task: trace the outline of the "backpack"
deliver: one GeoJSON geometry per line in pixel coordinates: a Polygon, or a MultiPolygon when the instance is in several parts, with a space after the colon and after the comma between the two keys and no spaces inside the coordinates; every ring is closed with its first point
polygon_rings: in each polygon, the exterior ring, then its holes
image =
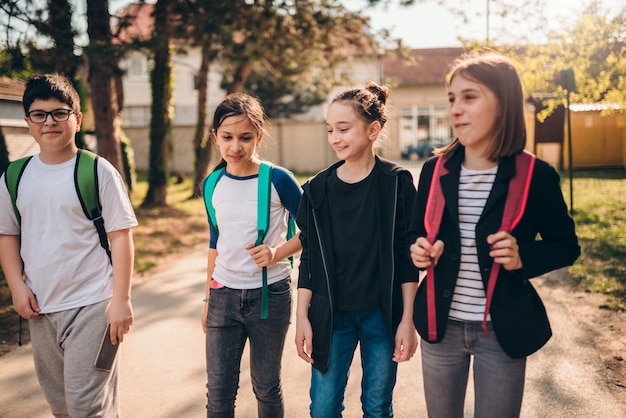
{"type": "MultiPolygon", "coordinates": [[[[525,151],[515,155],[515,175],[510,179],[502,221],[499,231],[511,232],[519,222],[524,214],[536,158],[533,154],[525,151]]],[[[444,156],[440,156],[437,161],[434,170],[426,206],[424,224],[427,235],[427,239],[431,244],[435,242],[438,234],[445,205],[445,198],[441,190],[440,177],[449,171],[443,166],[447,160],[444,156]]],[[[427,305],[428,340],[437,340],[437,332],[435,302],[435,291],[434,262],[427,269],[426,283],[427,305]]],[[[487,328],[487,319],[490,309],[491,302],[499,271],[500,265],[494,261],[491,271],[486,296],[486,304],[483,318],[482,327],[485,334],[489,335],[487,328]]]]}
{"type": "MultiPolygon", "coordinates": [[[[273,165],[268,162],[261,162],[258,177],[257,233],[257,239],[254,246],[262,244],[268,229],[270,216],[271,192],[271,176],[273,165]]],[[[223,174],[225,168],[223,167],[214,171],[205,178],[202,186],[204,201],[209,223],[219,233],[215,212],[212,202],[212,197],[216,184],[223,174]]],[[[268,298],[267,267],[262,267],[262,309],[261,318],[266,320],[268,313],[268,298]]],[[[295,220],[289,215],[287,234],[287,241],[295,235],[295,220]]],[[[293,264],[293,257],[289,257],[290,262],[293,264]]]]}
{"type": "MultiPolygon", "coordinates": [[[[75,188],[84,213],[87,218],[92,221],[98,233],[101,246],[102,246],[111,262],[111,254],[102,216],[102,208],[99,197],[98,177],[97,170],[98,155],[88,150],[78,149],[74,171],[74,178],[75,188]]],[[[18,186],[25,168],[33,156],[29,156],[17,160],[10,163],[5,172],[5,182],[11,198],[13,207],[18,222],[21,226],[21,216],[17,207],[18,186]]]]}

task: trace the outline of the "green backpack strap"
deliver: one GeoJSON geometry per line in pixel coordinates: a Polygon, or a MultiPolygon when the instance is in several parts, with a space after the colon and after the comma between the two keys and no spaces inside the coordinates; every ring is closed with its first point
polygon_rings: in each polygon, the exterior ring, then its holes
{"type": "Polygon", "coordinates": [[[12,204],[17,221],[21,226],[21,216],[16,204],[18,193],[18,188],[19,182],[26,166],[31,160],[32,156],[28,156],[11,162],[8,166],[5,173],[5,181],[12,203],[12,204]]]}
{"type": "Polygon", "coordinates": [[[221,168],[212,172],[209,176],[205,178],[202,188],[204,200],[205,207],[207,214],[209,224],[219,232],[218,228],[215,214],[215,210],[212,203],[212,196],[217,182],[221,176],[225,168],[221,168]]]}
{"type": "MultiPolygon", "coordinates": [[[[261,162],[258,177],[258,197],[257,210],[258,214],[257,221],[257,227],[258,233],[255,245],[260,245],[262,244],[268,229],[270,216],[270,211],[271,177],[271,173],[273,166],[267,162],[261,162]]],[[[262,267],[262,306],[261,319],[266,319],[268,316],[268,290],[267,267],[262,267]]]]}
{"type": "Polygon", "coordinates": [[[270,216],[271,175],[271,172],[273,167],[271,163],[265,162],[261,162],[260,165],[258,177],[258,197],[257,212],[258,216],[257,221],[257,227],[258,233],[256,245],[262,244],[269,226],[270,216]]]}
{"type": "Polygon", "coordinates": [[[75,166],[74,175],[75,188],[85,216],[92,221],[98,233],[100,243],[102,247],[111,261],[111,253],[102,215],[102,208],[99,196],[99,186],[97,169],[97,165],[99,156],[91,151],[79,149],[75,166]]]}

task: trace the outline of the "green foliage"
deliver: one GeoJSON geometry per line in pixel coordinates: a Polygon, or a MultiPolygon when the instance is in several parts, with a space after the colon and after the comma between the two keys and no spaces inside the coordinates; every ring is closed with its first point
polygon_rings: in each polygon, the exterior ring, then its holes
{"type": "Polygon", "coordinates": [[[551,31],[547,33],[547,43],[497,47],[502,51],[515,58],[522,76],[525,89],[529,94],[546,99],[544,103],[549,107],[539,116],[543,118],[557,106],[565,103],[566,92],[559,77],[561,71],[571,69],[574,73],[576,89],[570,92],[570,103],[591,103],[602,102],[620,104],[622,109],[626,109],[626,25],[626,9],[622,8],[614,11],[599,8],[599,1],[593,1],[583,14],[572,22],[563,22],[559,31],[551,31]]]}
{"type": "Polygon", "coordinates": [[[15,47],[5,45],[0,51],[0,76],[3,76],[21,80],[27,80],[34,72],[30,61],[27,55],[25,55],[19,45],[15,47]]]}
{"type": "Polygon", "coordinates": [[[340,65],[349,63],[354,57],[354,52],[373,55],[377,49],[374,39],[365,32],[368,22],[366,18],[345,9],[338,0],[308,2],[241,2],[235,14],[226,19],[231,24],[224,27],[224,31],[219,41],[223,48],[221,52],[224,67],[222,88],[229,92],[245,90],[259,97],[272,117],[285,117],[305,111],[311,106],[321,103],[342,78],[337,70],[340,65]]]}

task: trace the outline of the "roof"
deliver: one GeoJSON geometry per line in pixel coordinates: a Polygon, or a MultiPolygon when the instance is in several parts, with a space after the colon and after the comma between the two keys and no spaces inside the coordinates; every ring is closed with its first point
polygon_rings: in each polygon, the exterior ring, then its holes
{"type": "Polygon", "coordinates": [[[25,83],[21,81],[16,80],[6,77],[0,77],[0,99],[17,101],[20,102],[22,101],[22,97],[25,89],[25,83]]]}
{"type": "Polygon", "coordinates": [[[404,56],[399,51],[387,56],[383,60],[383,65],[385,77],[389,79],[394,79],[398,85],[443,84],[447,73],[451,64],[465,51],[461,48],[444,48],[412,49],[407,51],[404,56]]]}
{"type": "Polygon", "coordinates": [[[571,104],[570,107],[573,112],[584,112],[593,111],[614,110],[618,111],[623,109],[619,103],[610,103],[598,102],[596,103],[585,103],[571,104]]]}

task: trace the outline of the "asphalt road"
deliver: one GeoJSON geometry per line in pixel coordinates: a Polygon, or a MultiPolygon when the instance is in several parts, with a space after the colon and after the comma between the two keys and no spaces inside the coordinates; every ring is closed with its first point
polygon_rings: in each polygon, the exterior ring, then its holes
{"type": "MultiPolygon", "coordinates": [[[[199,250],[183,256],[152,274],[133,288],[133,302],[136,320],[122,347],[121,399],[123,416],[133,418],[180,418],[205,416],[204,337],[200,325],[206,264],[205,250],[199,250]]],[[[541,287],[541,277],[537,282],[552,322],[554,335],[547,345],[528,360],[526,388],[521,417],[626,417],[626,413],[608,389],[603,366],[586,335],[587,330],[569,313],[567,306],[553,299],[549,287],[541,287]]],[[[34,374],[30,343],[0,358],[0,418],[38,418],[51,416],[34,374]]],[[[287,417],[308,417],[308,392],[310,369],[296,354],[291,326],[283,357],[283,383],[287,417]]],[[[400,364],[394,398],[396,417],[426,417],[422,386],[420,358],[418,354],[411,361],[400,364]]],[[[244,352],[236,417],[241,418],[256,417],[256,405],[251,388],[248,364],[244,352]]],[[[346,409],[344,417],[360,417],[359,362],[355,361],[346,394],[346,409]]],[[[470,385],[467,400],[466,417],[472,417],[472,390],[470,385]]]]}

